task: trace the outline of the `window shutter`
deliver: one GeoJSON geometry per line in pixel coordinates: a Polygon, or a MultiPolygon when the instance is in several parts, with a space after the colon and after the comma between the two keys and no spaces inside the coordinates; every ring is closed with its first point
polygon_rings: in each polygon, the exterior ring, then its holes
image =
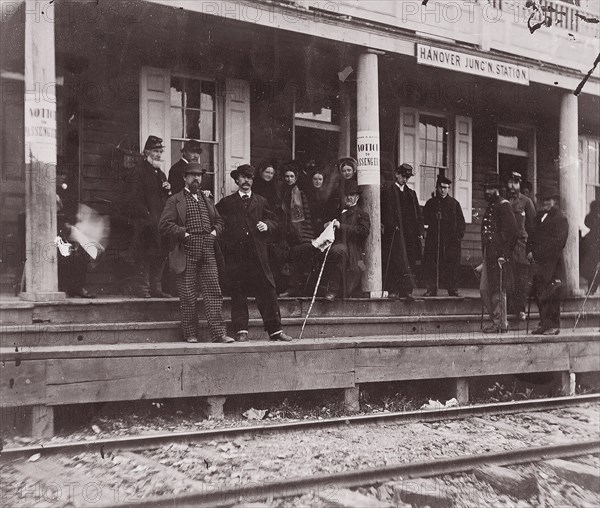
{"type": "Polygon", "coordinates": [[[457,115],[455,119],[455,143],[454,158],[455,162],[454,177],[454,196],[459,202],[462,208],[466,223],[472,223],[472,119],[469,117],[457,115]]]}
{"type": "Polygon", "coordinates": [[[170,133],[170,72],[166,69],[147,67],[142,67],[140,79],[140,151],[142,151],[148,135],[154,135],[162,138],[165,146],[162,159],[162,170],[166,175],[171,166],[170,133]]]}
{"type": "Polygon", "coordinates": [[[248,81],[235,79],[226,79],[224,123],[224,169],[223,178],[225,196],[235,191],[237,187],[229,175],[231,171],[241,164],[250,164],[250,87],[248,81]]]}
{"type": "Polygon", "coordinates": [[[421,187],[419,165],[420,164],[418,136],[419,118],[418,110],[414,108],[400,107],[400,114],[399,145],[398,164],[409,163],[415,169],[416,177],[409,181],[408,185],[413,188],[419,197],[421,196],[421,187]]]}

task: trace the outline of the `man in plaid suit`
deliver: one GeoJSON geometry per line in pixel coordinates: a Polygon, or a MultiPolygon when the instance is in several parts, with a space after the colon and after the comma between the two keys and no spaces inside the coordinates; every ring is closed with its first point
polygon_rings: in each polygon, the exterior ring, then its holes
{"type": "Polygon", "coordinates": [[[189,163],[184,170],[185,188],[167,200],[159,225],[159,230],[162,236],[170,240],[172,245],[169,255],[169,262],[171,270],[178,275],[177,284],[180,300],[183,334],[186,341],[192,343],[198,342],[197,284],[199,283],[210,332],[213,342],[231,343],[235,340],[226,335],[226,329],[222,314],[222,296],[218,278],[217,257],[220,253],[216,239],[223,231],[223,222],[216,209],[213,202],[199,190],[204,170],[199,163],[189,163]]]}

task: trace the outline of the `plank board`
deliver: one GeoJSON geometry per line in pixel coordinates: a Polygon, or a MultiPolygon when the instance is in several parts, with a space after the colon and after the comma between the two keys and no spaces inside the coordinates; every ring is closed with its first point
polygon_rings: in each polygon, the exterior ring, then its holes
{"type": "Polygon", "coordinates": [[[570,364],[571,364],[570,371],[575,373],[588,372],[596,372],[600,371],[600,342],[597,341],[593,342],[578,342],[569,344],[570,364]]]}
{"type": "Polygon", "coordinates": [[[356,383],[401,380],[481,376],[514,373],[560,371],[569,369],[569,358],[568,345],[557,343],[540,344],[517,344],[495,345],[427,347],[370,348],[357,350],[356,383]]]}
{"type": "Polygon", "coordinates": [[[354,349],[340,350],[274,352],[265,354],[255,353],[165,357],[104,358],[48,361],[47,403],[53,405],[97,401],[131,400],[287,391],[351,387],[355,385],[354,366],[354,349]]]}
{"type": "Polygon", "coordinates": [[[3,406],[8,407],[45,403],[46,399],[46,362],[43,360],[23,361],[18,360],[4,361],[0,362],[0,397],[3,406]]]}

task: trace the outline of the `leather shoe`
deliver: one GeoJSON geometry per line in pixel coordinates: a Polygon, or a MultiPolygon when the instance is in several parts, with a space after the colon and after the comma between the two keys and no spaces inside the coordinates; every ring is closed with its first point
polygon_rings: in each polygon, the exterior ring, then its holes
{"type": "Polygon", "coordinates": [[[188,343],[197,343],[199,342],[197,338],[195,337],[189,337],[184,340],[188,343]]]}
{"type": "Polygon", "coordinates": [[[269,336],[269,340],[272,341],[278,341],[289,342],[294,341],[292,337],[282,332],[279,333],[274,335],[269,336]]]}
{"type": "Polygon", "coordinates": [[[560,333],[560,329],[556,328],[549,328],[542,332],[542,335],[557,335],[560,333]]]}
{"type": "Polygon", "coordinates": [[[541,326],[531,332],[531,334],[538,335],[544,334],[544,333],[546,330],[546,328],[541,326]]]}
{"type": "Polygon", "coordinates": [[[507,333],[509,329],[505,328],[501,328],[498,326],[492,323],[491,323],[484,327],[483,326],[482,332],[485,333],[507,333]]]}
{"type": "Polygon", "coordinates": [[[85,288],[81,288],[77,295],[81,297],[81,298],[92,299],[96,298],[96,294],[90,292],[85,288]]]}
{"type": "Polygon", "coordinates": [[[451,291],[449,289],[448,294],[451,297],[459,297],[458,291],[455,290],[451,291]]]}
{"type": "Polygon", "coordinates": [[[436,297],[437,295],[437,291],[429,290],[427,290],[426,293],[423,294],[424,297],[436,297]]]}
{"type": "Polygon", "coordinates": [[[213,340],[213,343],[234,343],[235,341],[236,340],[231,337],[225,335],[221,337],[213,340]]]}
{"type": "Polygon", "coordinates": [[[248,332],[237,332],[235,340],[238,342],[244,342],[248,341],[248,332]]]}

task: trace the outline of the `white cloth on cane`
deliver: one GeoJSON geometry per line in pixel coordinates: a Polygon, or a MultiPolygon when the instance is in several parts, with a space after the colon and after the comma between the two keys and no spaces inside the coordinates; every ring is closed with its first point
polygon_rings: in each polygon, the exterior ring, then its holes
{"type": "Polygon", "coordinates": [[[332,220],[324,230],[319,236],[319,237],[312,241],[312,245],[316,248],[323,252],[334,242],[335,238],[335,232],[332,220]]]}

